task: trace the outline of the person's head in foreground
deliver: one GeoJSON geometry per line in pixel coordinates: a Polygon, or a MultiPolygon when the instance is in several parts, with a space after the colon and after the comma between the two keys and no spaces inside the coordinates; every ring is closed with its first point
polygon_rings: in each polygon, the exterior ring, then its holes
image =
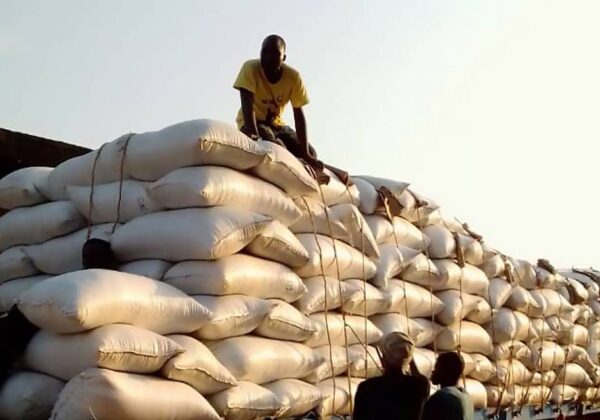
{"type": "Polygon", "coordinates": [[[269,35],[263,41],[260,54],[260,62],[263,69],[267,75],[273,75],[278,73],[281,69],[286,58],[285,49],[286,51],[286,44],[282,37],[278,35],[269,35]]]}
{"type": "Polygon", "coordinates": [[[448,353],[443,353],[438,356],[431,378],[432,383],[443,387],[456,386],[464,370],[464,359],[456,352],[446,352],[448,353]]]}
{"type": "Polygon", "coordinates": [[[110,243],[104,240],[96,238],[92,238],[85,242],[82,249],[82,257],[83,267],[86,269],[100,269],[117,270],[119,263],[112,250],[110,243]]]}
{"type": "Polygon", "coordinates": [[[414,344],[413,340],[406,334],[399,332],[392,332],[384,337],[379,345],[382,356],[382,363],[385,373],[399,373],[407,375],[411,374],[411,368],[410,368],[413,356],[414,344]]]}

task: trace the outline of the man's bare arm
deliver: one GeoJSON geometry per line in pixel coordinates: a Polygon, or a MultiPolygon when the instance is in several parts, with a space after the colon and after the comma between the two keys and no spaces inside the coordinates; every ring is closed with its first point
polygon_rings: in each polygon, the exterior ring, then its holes
{"type": "Polygon", "coordinates": [[[295,127],[297,134],[299,142],[303,152],[307,158],[314,158],[310,152],[309,148],[309,144],[307,138],[307,132],[306,121],[303,110],[300,106],[299,108],[293,108],[294,119],[295,123],[295,127]]]}
{"type": "Polygon", "coordinates": [[[242,113],[244,120],[244,125],[241,130],[248,136],[258,136],[258,129],[253,104],[254,106],[254,93],[246,89],[240,89],[240,93],[242,113]]]}

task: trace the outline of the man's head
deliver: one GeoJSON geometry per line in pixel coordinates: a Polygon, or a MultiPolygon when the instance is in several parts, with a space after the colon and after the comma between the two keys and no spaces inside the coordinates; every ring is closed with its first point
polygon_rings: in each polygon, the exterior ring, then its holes
{"type": "Polygon", "coordinates": [[[85,269],[104,269],[115,270],[119,267],[119,262],[112,251],[110,243],[104,240],[96,238],[92,238],[85,242],[82,249],[82,261],[85,269]]]}
{"type": "Polygon", "coordinates": [[[406,334],[399,332],[392,332],[384,337],[379,345],[379,348],[382,354],[382,362],[383,366],[386,371],[406,371],[408,368],[412,360],[414,345],[413,340],[406,334]]]}
{"type": "Polygon", "coordinates": [[[282,37],[278,35],[269,35],[263,41],[260,54],[260,61],[262,67],[266,73],[274,73],[280,70],[286,58],[285,52],[286,50],[286,44],[282,37]]]}
{"type": "Polygon", "coordinates": [[[432,375],[431,379],[434,384],[444,386],[456,386],[464,370],[464,359],[456,352],[446,352],[448,353],[443,353],[438,356],[432,375]]]}

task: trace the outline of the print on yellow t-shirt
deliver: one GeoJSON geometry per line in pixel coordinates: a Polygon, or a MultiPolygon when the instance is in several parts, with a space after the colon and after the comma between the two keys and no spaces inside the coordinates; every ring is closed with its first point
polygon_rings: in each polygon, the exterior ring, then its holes
{"type": "MultiPolygon", "coordinates": [[[[285,125],[282,119],[282,115],[286,104],[290,102],[295,109],[306,105],[309,101],[305,88],[300,75],[296,70],[291,67],[284,64],[281,79],[276,83],[270,83],[267,79],[260,65],[260,60],[254,59],[244,63],[234,84],[234,88],[239,89],[245,89],[254,93],[255,97],[254,104],[254,109],[257,121],[266,121],[273,125],[280,126],[285,125]]],[[[239,128],[243,127],[244,123],[243,115],[240,108],[236,121],[239,128]]]]}

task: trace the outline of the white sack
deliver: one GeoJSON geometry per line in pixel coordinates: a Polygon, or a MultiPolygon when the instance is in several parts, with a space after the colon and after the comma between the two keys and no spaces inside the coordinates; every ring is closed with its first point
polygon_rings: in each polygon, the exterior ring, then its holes
{"type": "MultiPolygon", "coordinates": [[[[522,385],[526,385],[530,383],[533,374],[518,360],[502,360],[495,363],[496,371],[496,375],[501,384],[511,386],[515,384],[522,385]]],[[[497,379],[492,379],[491,382],[495,383],[497,379]]]]}
{"type": "Polygon", "coordinates": [[[473,265],[467,264],[462,268],[456,264],[453,260],[432,260],[439,274],[440,282],[432,282],[432,286],[433,290],[462,290],[463,293],[475,294],[487,298],[488,294],[489,281],[484,272],[473,265]]]}
{"type": "Polygon", "coordinates": [[[458,385],[463,387],[465,391],[470,397],[473,404],[475,410],[483,409],[487,407],[487,393],[485,388],[482,383],[473,379],[467,378],[464,380],[460,380],[458,385]]]}
{"type": "Polygon", "coordinates": [[[432,322],[430,318],[415,318],[411,320],[422,329],[423,333],[419,335],[415,341],[415,346],[420,347],[430,346],[435,340],[437,336],[441,330],[441,326],[434,322],[432,322]]]}
{"type": "Polygon", "coordinates": [[[461,350],[468,353],[481,353],[485,355],[491,354],[493,350],[492,340],[488,333],[481,326],[469,321],[464,321],[450,326],[442,327],[436,339],[437,348],[446,351],[456,350],[460,344],[461,350]]]}
{"type": "Polygon", "coordinates": [[[38,326],[59,333],[74,333],[113,323],[127,323],[162,334],[194,331],[210,320],[210,312],[191,298],[169,285],[139,276],[106,270],[86,270],[71,273],[45,280],[22,294],[19,300],[19,308],[29,320],[38,326]]]}
{"type": "Polygon", "coordinates": [[[349,346],[350,356],[350,363],[348,367],[349,375],[353,377],[364,378],[368,378],[380,376],[383,374],[383,367],[377,349],[373,346],[358,344],[349,346]]]}
{"type": "Polygon", "coordinates": [[[303,196],[294,198],[294,202],[301,212],[301,216],[289,227],[292,232],[296,234],[301,233],[316,233],[342,240],[349,243],[350,242],[350,234],[347,227],[341,221],[334,218],[330,208],[326,206],[323,202],[316,198],[303,196]]]}
{"type": "Polygon", "coordinates": [[[341,204],[330,207],[330,215],[344,225],[348,231],[349,239],[348,243],[368,256],[375,259],[379,258],[379,248],[375,238],[366,220],[355,205],[351,204],[341,204]]]}
{"type": "Polygon", "coordinates": [[[184,261],[175,265],[165,273],[162,280],[189,294],[194,295],[198,294],[217,295],[242,294],[260,298],[277,298],[292,302],[305,295],[306,288],[301,279],[289,268],[282,264],[243,254],[235,254],[212,261],[184,261]]]}
{"type": "Polygon", "coordinates": [[[184,383],[162,379],[147,375],[134,374],[94,368],[86,371],[69,381],[61,393],[50,418],[54,420],[91,419],[125,419],[129,418],[153,420],[174,419],[188,420],[205,419],[218,420],[219,416],[205,399],[192,388],[184,383]]]}
{"type": "Polygon", "coordinates": [[[6,281],[35,275],[39,272],[28,255],[24,251],[23,247],[12,247],[0,253],[0,267],[3,267],[0,271],[0,284],[6,281]]]}
{"type": "Polygon", "coordinates": [[[358,205],[360,201],[359,196],[359,191],[356,185],[346,185],[332,172],[328,169],[324,169],[324,173],[330,177],[329,182],[326,184],[319,185],[319,193],[318,197],[328,206],[346,203],[358,205]]]}
{"type": "Polygon", "coordinates": [[[310,347],[318,347],[326,345],[335,345],[342,346],[360,343],[371,344],[377,342],[382,338],[383,334],[370,320],[360,316],[352,315],[348,315],[344,317],[340,314],[334,313],[316,313],[309,316],[316,324],[317,332],[304,343],[310,347]],[[329,339],[327,332],[327,324],[329,328],[329,339]],[[330,337],[331,343],[328,342],[330,337]]]}
{"type": "Polygon", "coordinates": [[[541,307],[531,295],[530,292],[521,286],[515,286],[512,291],[508,299],[505,304],[506,307],[522,312],[530,316],[539,317],[543,315],[543,312],[541,307]]]}
{"type": "Polygon", "coordinates": [[[526,367],[533,370],[544,371],[556,368],[561,366],[566,362],[565,353],[561,346],[553,342],[544,340],[544,341],[535,340],[530,343],[531,358],[525,358],[519,359],[524,363],[526,367]]]}
{"type": "Polygon", "coordinates": [[[495,365],[485,356],[481,354],[475,353],[470,355],[476,367],[467,375],[474,379],[484,383],[489,381],[495,374],[495,365]]]}
{"type": "Polygon", "coordinates": [[[86,332],[74,334],[57,334],[43,330],[38,332],[29,343],[25,352],[25,364],[32,369],[64,380],[68,380],[89,368],[98,367],[134,373],[153,373],[157,371],[172,357],[184,351],[177,343],[155,333],[131,325],[119,324],[112,324],[103,326],[86,332]]]}
{"type": "Polygon", "coordinates": [[[270,221],[269,217],[228,207],[213,207],[211,208],[174,210],[146,215],[130,221],[117,230],[111,239],[113,251],[120,260],[127,261],[142,259],[162,259],[168,261],[199,260],[212,260],[236,253],[248,244],[261,232],[265,229],[270,221]]]}
{"type": "Polygon", "coordinates": [[[178,209],[196,207],[231,206],[266,215],[280,221],[287,226],[294,222],[300,215],[300,211],[294,203],[281,189],[259,179],[238,171],[224,167],[210,166],[202,166],[176,169],[148,187],[148,196],[161,206],[168,209],[178,209]]]}
{"type": "Polygon", "coordinates": [[[439,292],[435,295],[442,303],[442,310],[436,315],[436,319],[440,324],[448,326],[453,324],[467,317],[472,312],[477,310],[480,303],[483,298],[465,293],[461,294],[458,290],[448,290],[439,292]]]}
{"type": "Polygon", "coordinates": [[[509,298],[513,289],[513,285],[507,281],[501,278],[490,278],[489,283],[489,302],[492,309],[498,309],[503,306],[509,298]]]}
{"type": "Polygon", "coordinates": [[[351,177],[352,181],[356,186],[359,192],[360,203],[359,204],[359,208],[362,213],[367,215],[371,215],[376,212],[379,208],[383,206],[378,192],[374,186],[368,182],[360,178],[356,177],[351,177]]]}
{"type": "Polygon", "coordinates": [[[274,393],[263,387],[247,381],[240,381],[238,385],[208,397],[208,400],[223,419],[230,420],[253,420],[259,418],[269,417],[275,415],[282,405],[274,393]]]}
{"type": "Polygon", "coordinates": [[[58,397],[64,386],[64,382],[58,379],[40,373],[24,371],[14,373],[7,378],[0,388],[0,418],[7,420],[47,420],[58,397]]]}
{"type": "Polygon", "coordinates": [[[578,364],[574,363],[567,363],[559,372],[557,379],[560,383],[577,387],[581,387],[585,388],[593,385],[592,381],[586,372],[585,369],[578,364]]]}
{"type": "Polygon", "coordinates": [[[434,285],[440,281],[440,274],[435,264],[423,254],[421,253],[411,259],[407,267],[402,272],[400,276],[402,279],[422,286],[429,287],[430,285],[434,285]]]}
{"type": "Polygon", "coordinates": [[[275,394],[281,405],[280,410],[276,413],[275,417],[280,418],[285,418],[299,416],[308,412],[318,405],[321,398],[321,394],[318,388],[312,385],[297,379],[283,379],[263,385],[264,387],[275,394]]]}
{"type": "Polygon", "coordinates": [[[362,290],[348,281],[341,281],[333,277],[328,277],[318,276],[304,279],[307,291],[299,300],[295,302],[295,306],[303,313],[308,315],[317,312],[339,308],[351,295],[362,290]]]}
{"type": "Polygon", "coordinates": [[[412,259],[419,255],[419,251],[401,245],[397,246],[395,245],[385,244],[380,246],[380,257],[376,264],[377,266],[377,271],[372,281],[372,283],[379,287],[384,287],[388,285],[389,280],[397,276],[408,266],[412,259]]]}
{"type": "Polygon", "coordinates": [[[308,317],[289,304],[281,300],[273,299],[269,301],[273,304],[271,309],[263,319],[256,330],[256,334],[269,338],[299,342],[304,341],[311,337],[317,330],[317,328],[312,320],[308,317]]]}
{"type": "Polygon", "coordinates": [[[541,308],[542,312],[546,317],[554,315],[567,315],[574,310],[571,305],[564,297],[554,290],[550,289],[538,289],[529,291],[531,295],[541,308]]]}
{"type": "Polygon", "coordinates": [[[334,414],[340,414],[342,410],[349,404],[351,396],[348,391],[347,381],[347,377],[337,377],[334,382],[331,378],[316,384],[321,394],[322,398],[320,403],[316,411],[320,418],[327,418],[334,414]]]}
{"type": "Polygon", "coordinates": [[[186,351],[171,358],[161,369],[161,375],[166,378],[186,383],[203,395],[209,395],[229,388],[238,384],[238,382],[233,376],[216,358],[204,344],[197,340],[191,337],[183,335],[171,335],[166,337],[182,347],[186,351]]]}
{"type": "Polygon", "coordinates": [[[31,206],[45,202],[47,199],[42,192],[46,188],[49,175],[53,168],[45,167],[26,167],[13,172],[0,179],[0,208],[9,210],[19,207],[31,206]]]}
{"type": "MultiPolygon", "coordinates": [[[[457,258],[456,241],[452,233],[447,227],[440,225],[430,225],[421,230],[430,240],[428,249],[430,258],[442,259],[445,258],[457,258]]],[[[475,265],[483,264],[483,250],[481,244],[476,240],[470,236],[458,234],[458,242],[464,256],[466,262],[475,265]]]]}
{"type": "Polygon", "coordinates": [[[382,289],[389,297],[389,305],[386,312],[394,312],[402,314],[409,317],[430,317],[439,313],[444,309],[444,303],[425,288],[411,283],[400,280],[393,279],[388,282],[388,286],[382,289]]]}
{"type": "Polygon", "coordinates": [[[340,375],[347,371],[350,358],[350,348],[355,346],[349,346],[348,349],[343,346],[330,346],[326,345],[312,349],[317,354],[323,358],[324,362],[306,377],[301,379],[311,383],[318,383],[330,377],[340,375]]]}
{"type": "Polygon", "coordinates": [[[579,398],[580,393],[578,389],[574,387],[568,385],[564,385],[554,385],[551,392],[552,400],[555,404],[562,404],[569,401],[573,401],[579,398]]]}
{"type": "Polygon", "coordinates": [[[367,222],[378,244],[400,245],[422,251],[428,248],[429,240],[418,228],[408,221],[400,217],[393,217],[393,224],[385,216],[379,215],[366,216],[367,222]]]}
{"type": "Polygon", "coordinates": [[[428,334],[423,327],[414,320],[407,317],[401,314],[393,313],[381,314],[370,317],[370,321],[381,331],[381,338],[392,332],[398,331],[407,334],[412,338],[414,342],[418,342],[421,336],[426,336],[428,334]]]}
{"type": "Polygon", "coordinates": [[[415,348],[413,351],[413,360],[419,372],[420,373],[430,379],[432,373],[435,365],[436,359],[436,354],[432,350],[423,348],[415,348]]]}
{"type": "Polygon", "coordinates": [[[342,306],[343,311],[348,314],[356,315],[369,316],[378,313],[386,312],[389,306],[389,294],[380,290],[368,283],[361,280],[351,279],[343,282],[344,284],[348,284],[357,289],[354,293],[350,294],[345,300],[342,306]]]}
{"type": "Polygon", "coordinates": [[[146,260],[142,260],[134,261],[124,264],[119,267],[119,271],[150,278],[158,281],[162,280],[164,275],[172,266],[172,264],[166,261],[155,259],[150,259],[146,260]]]}
{"type": "Polygon", "coordinates": [[[256,238],[252,240],[246,248],[247,252],[255,256],[282,263],[291,267],[302,267],[309,259],[308,251],[292,232],[277,220],[272,220],[262,231],[257,234],[256,238]]]}
{"type": "Polygon", "coordinates": [[[21,278],[0,284],[0,314],[9,311],[13,305],[17,304],[20,295],[27,290],[40,282],[50,277],[50,276],[41,275],[37,276],[21,278]]]}

